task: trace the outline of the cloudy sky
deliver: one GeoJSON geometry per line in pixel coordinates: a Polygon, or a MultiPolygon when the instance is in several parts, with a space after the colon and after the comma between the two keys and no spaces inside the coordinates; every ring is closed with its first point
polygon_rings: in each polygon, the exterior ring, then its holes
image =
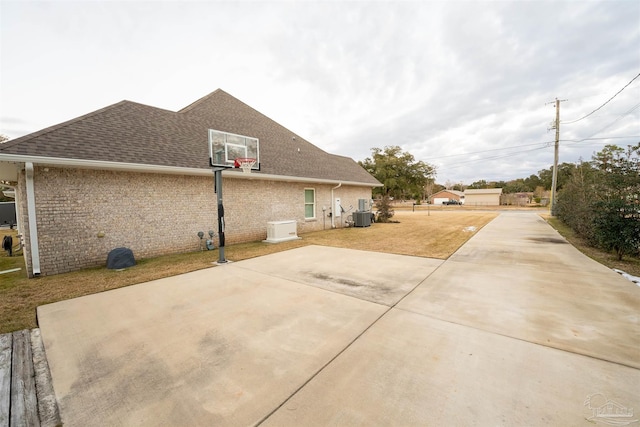
{"type": "MultiPolygon", "coordinates": [[[[219,87],[327,151],[361,160],[371,155],[371,148],[398,145],[417,159],[437,166],[437,182],[468,183],[481,179],[504,180],[528,176],[552,165],[554,130],[547,131],[555,117],[554,98],[561,98],[561,123],[580,119],[602,105],[640,73],[640,3],[636,0],[583,1],[286,1],[221,2],[217,1],[0,1],[0,133],[13,138],[56,124],[125,99],[176,111],[219,87]]],[[[609,142],[623,146],[640,141],[640,77],[607,104],[586,119],[560,125],[560,162],[587,160],[609,142]]]]}

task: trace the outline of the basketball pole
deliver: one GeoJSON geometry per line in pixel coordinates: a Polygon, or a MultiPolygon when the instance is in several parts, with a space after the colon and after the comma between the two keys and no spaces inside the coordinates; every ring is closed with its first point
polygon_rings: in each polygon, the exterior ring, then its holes
{"type": "Polygon", "coordinates": [[[224,206],[223,205],[222,180],[222,168],[217,168],[219,169],[214,169],[214,190],[217,196],[218,227],[219,243],[219,258],[217,263],[227,263],[224,252],[225,240],[224,206]]]}

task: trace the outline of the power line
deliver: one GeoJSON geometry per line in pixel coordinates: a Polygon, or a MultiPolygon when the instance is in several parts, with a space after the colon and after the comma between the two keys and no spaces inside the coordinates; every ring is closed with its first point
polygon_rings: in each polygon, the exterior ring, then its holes
{"type": "Polygon", "coordinates": [[[638,103],[626,112],[617,117],[614,121],[603,127],[597,131],[593,133],[588,137],[583,139],[583,140],[587,140],[608,128],[613,125],[632,112],[636,109],[640,107],[640,103],[638,103]]]}
{"type": "MultiPolygon", "coordinates": [[[[441,167],[444,169],[456,169],[467,165],[471,163],[482,162],[492,160],[497,160],[505,158],[513,157],[539,150],[547,148],[548,141],[543,143],[529,144],[522,145],[527,146],[545,144],[545,146],[526,150],[519,151],[514,153],[508,153],[468,160],[456,162],[450,164],[446,164],[441,167]]],[[[623,139],[632,138],[640,138],[640,135],[634,135],[630,136],[610,137],[586,138],[579,140],[560,140],[560,142],[566,142],[573,144],[591,140],[623,139]]],[[[482,153],[496,150],[486,150],[481,152],[475,152],[478,153],[482,153]]],[[[513,146],[517,148],[522,146],[513,146]]],[[[471,152],[466,154],[472,154],[471,152]]]]}
{"type": "Polygon", "coordinates": [[[640,138],[640,135],[632,135],[630,136],[606,137],[599,137],[595,138],[593,137],[585,138],[577,140],[568,140],[570,139],[563,140],[559,140],[562,142],[577,143],[590,140],[602,140],[619,139],[623,139],[640,138]]]}
{"type": "MultiPolygon", "coordinates": [[[[439,157],[435,158],[429,158],[427,161],[438,159],[463,156],[474,154],[481,154],[496,151],[522,147],[543,145],[544,146],[526,150],[522,150],[517,152],[507,153],[473,159],[459,161],[452,163],[443,165],[442,168],[457,168],[472,163],[481,162],[489,160],[494,160],[511,157],[543,149],[548,148],[549,144],[555,141],[548,141],[544,142],[534,143],[486,150],[439,157]]],[[[569,140],[571,139],[560,140],[560,142],[565,142],[574,144],[586,141],[597,140],[640,138],[640,135],[632,135],[629,136],[591,137],[578,140],[569,140]]]]}
{"type": "Polygon", "coordinates": [[[485,150],[478,151],[472,152],[464,152],[466,153],[448,155],[436,157],[430,157],[427,161],[435,160],[445,158],[465,156],[472,154],[480,154],[488,152],[499,151],[517,148],[524,147],[540,145],[546,145],[551,143],[554,141],[548,141],[548,142],[525,144],[505,147],[485,150]]]}
{"type": "Polygon", "coordinates": [[[590,113],[576,120],[565,122],[561,122],[564,124],[570,124],[575,123],[584,119],[588,117],[593,114],[599,110],[612,100],[619,94],[635,80],[639,77],[640,77],[640,73],[637,75],[628,83],[608,100],[590,113]]]}
{"type": "Polygon", "coordinates": [[[510,153],[499,155],[484,157],[477,159],[472,159],[453,163],[444,165],[443,168],[449,169],[450,168],[456,168],[472,163],[490,160],[495,160],[505,158],[512,157],[538,150],[544,149],[549,147],[545,146],[526,150],[522,150],[514,153],[510,153]]]}

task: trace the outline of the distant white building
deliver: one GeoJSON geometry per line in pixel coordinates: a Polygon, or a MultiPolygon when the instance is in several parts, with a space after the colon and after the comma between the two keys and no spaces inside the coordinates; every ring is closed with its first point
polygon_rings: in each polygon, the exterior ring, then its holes
{"type": "Polygon", "coordinates": [[[465,190],[464,194],[465,200],[465,205],[472,206],[500,206],[500,197],[502,193],[502,188],[495,188],[493,189],[469,189],[465,190]]]}

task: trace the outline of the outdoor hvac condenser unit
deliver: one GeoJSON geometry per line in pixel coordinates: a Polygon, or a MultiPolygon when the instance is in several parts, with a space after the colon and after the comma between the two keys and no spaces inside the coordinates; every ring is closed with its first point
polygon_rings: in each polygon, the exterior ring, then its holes
{"type": "Polygon", "coordinates": [[[264,242],[273,243],[277,243],[291,240],[295,240],[300,239],[297,235],[297,222],[294,220],[287,220],[285,221],[273,221],[267,223],[267,238],[264,242]]]}
{"type": "Polygon", "coordinates": [[[357,212],[353,213],[354,226],[357,227],[369,227],[371,224],[371,212],[365,212],[367,211],[363,212],[357,212]]]}

